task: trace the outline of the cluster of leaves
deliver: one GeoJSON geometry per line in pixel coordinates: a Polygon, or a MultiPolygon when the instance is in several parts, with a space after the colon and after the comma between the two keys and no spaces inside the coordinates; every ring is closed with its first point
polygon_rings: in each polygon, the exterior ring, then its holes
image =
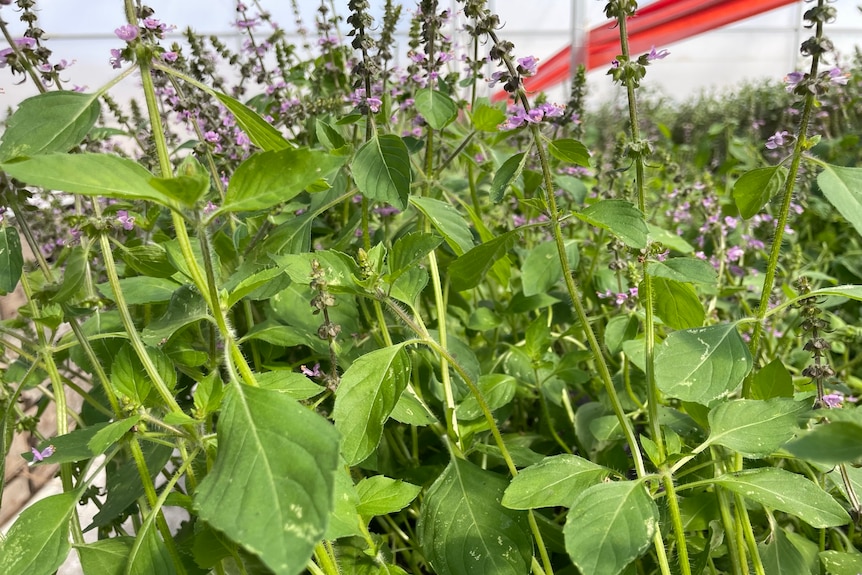
{"type": "MultiPolygon", "coordinates": [[[[435,2],[421,1],[411,26],[409,68],[391,67],[391,33],[400,12],[388,1],[380,37],[374,41],[365,2],[350,2],[353,47],[340,46],[334,31],[339,19],[324,7],[318,15],[319,51],[305,56],[277,28],[263,40],[254,31],[270,18],[237,6],[249,50],[234,55],[215,38],[162,48],[149,8],[127,4],[136,33],[118,56],[140,71],[147,109],[125,116],[105,92],[48,91],[22,103],[8,120],[0,145],[0,205],[10,210],[0,226],[0,293],[21,287],[28,298],[17,319],[1,321],[0,440],[6,454],[13,432],[35,430],[17,402],[23,390],[40,389],[59,415],[56,437],[34,437],[30,465],[59,465],[64,492],[25,509],[0,545],[0,573],[53,573],[74,547],[86,573],[500,573],[663,573],[713,573],[850,574],[862,571],[858,520],[862,419],[851,397],[859,391],[862,203],[860,66],[842,84],[796,99],[781,86],[750,89],[739,98],[684,105],[671,114],[658,105],[620,125],[609,114],[541,103],[533,108],[518,84],[531,66],[512,62],[513,45],[497,38],[498,23],[481,1],[465,1],[474,58],[463,77],[450,60],[447,15],[435,2]],[[40,190],[71,200],[58,215],[73,233],[44,251],[32,197],[40,190]],[[483,46],[501,67],[518,104],[510,108],[476,97],[483,46]],[[789,156],[763,147],[764,136],[790,127],[791,106],[805,119],[789,156]],[[233,90],[219,77],[208,47],[242,72],[233,90]],[[77,505],[91,500],[100,510],[90,525],[81,525],[77,505]],[[168,525],[163,509],[173,507],[186,517],[179,529],[168,525]],[[35,261],[25,266],[19,236],[32,245],[35,261]],[[81,410],[68,409],[67,393],[83,397],[81,410]],[[825,115],[807,124],[814,98],[825,115]],[[98,121],[105,105],[120,128],[98,121]],[[94,485],[97,470],[105,470],[106,486],[94,485]],[[129,141],[118,150],[107,137],[129,141]]],[[[630,16],[636,3],[608,2],[608,15],[630,16]]]]}

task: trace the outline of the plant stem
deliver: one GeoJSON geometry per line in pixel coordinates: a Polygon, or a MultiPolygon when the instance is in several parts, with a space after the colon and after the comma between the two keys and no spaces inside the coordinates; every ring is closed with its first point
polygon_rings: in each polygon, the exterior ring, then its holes
{"type": "MultiPolygon", "coordinates": [[[[815,93],[808,93],[805,97],[799,127],[797,131],[791,162],[785,182],[782,201],[776,221],[776,226],[764,279],[761,290],[761,295],[756,317],[757,321],[754,327],[749,348],[753,358],[757,362],[760,340],[764,326],[764,321],[767,315],[769,299],[773,289],[778,263],[781,253],[781,246],[790,211],[790,207],[803,153],[808,146],[807,135],[812,111],[816,101],[815,93]]],[[[811,78],[816,78],[821,54],[815,52],[812,56],[809,74],[811,78]]],[[[818,18],[815,37],[820,38],[823,34],[823,24],[818,18]]],[[[824,0],[818,0],[818,6],[822,6],[824,0]]]]}

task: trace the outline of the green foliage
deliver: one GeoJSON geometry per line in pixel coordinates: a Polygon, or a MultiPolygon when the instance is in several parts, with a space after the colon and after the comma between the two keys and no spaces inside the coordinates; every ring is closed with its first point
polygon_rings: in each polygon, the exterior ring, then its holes
{"type": "MultiPolygon", "coordinates": [[[[188,31],[175,61],[150,21],[121,51],[120,62],[135,63],[116,79],[139,78],[143,97],[126,107],[106,96],[113,83],[86,95],[65,90],[40,49],[19,42],[4,64],[16,73],[37,69],[47,90],[13,109],[0,142],[0,295],[20,290],[26,299],[15,317],[0,317],[0,441],[7,456],[6,476],[58,472],[65,491],[24,510],[0,545],[0,573],[53,573],[71,550],[87,575],[121,573],[432,574],[645,574],[858,573],[862,536],[849,522],[861,513],[860,433],[862,271],[860,58],[791,85],[744,86],[734,95],[676,103],[660,99],[610,103],[598,110],[583,110],[584,87],[576,77],[568,105],[519,89],[530,63],[510,47],[493,14],[465,3],[467,62],[448,63],[453,42],[425,2],[411,18],[407,69],[392,57],[391,34],[400,29],[396,7],[387,2],[379,22],[358,1],[317,14],[321,41],[295,47],[291,33],[243,38],[243,51],[188,31]],[[503,82],[516,99],[496,105],[481,95],[487,80],[503,82]],[[91,525],[80,525],[79,499],[99,507],[91,525]],[[179,529],[169,521],[171,507],[189,515],[179,529]]],[[[650,55],[620,54],[616,77],[628,98],[649,78],[650,55]]],[[[256,3],[241,17],[262,24],[256,3]]],[[[804,17],[815,24],[829,14],[811,9],[804,17]]],[[[610,15],[636,9],[609,3],[610,15]]]]}

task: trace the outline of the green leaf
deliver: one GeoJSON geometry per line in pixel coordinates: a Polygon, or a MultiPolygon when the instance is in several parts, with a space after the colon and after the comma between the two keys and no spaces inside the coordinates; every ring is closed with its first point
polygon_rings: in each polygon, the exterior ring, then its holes
{"type": "Polygon", "coordinates": [[[170,339],[180,328],[205,319],[211,319],[204,299],[194,287],[189,285],[183,285],[174,292],[164,314],[150,323],[143,331],[142,336],[143,341],[149,345],[158,345],[165,339],[170,339]]]}
{"type": "MultiPolygon", "coordinates": [[[[266,268],[250,275],[243,275],[236,284],[229,288],[230,292],[227,303],[228,307],[231,307],[247,296],[252,300],[268,299],[288,286],[289,278],[284,275],[284,270],[279,268],[266,268]]],[[[224,286],[227,290],[229,286],[224,286]]]]}
{"type": "Polygon", "coordinates": [[[773,536],[768,544],[759,544],[758,547],[765,573],[769,575],[810,575],[811,571],[802,553],[788,539],[782,528],[776,528],[773,532],[773,536]]]}
{"type": "Polygon", "coordinates": [[[88,275],[89,271],[88,261],[89,255],[82,247],[78,246],[73,248],[65,264],[65,271],[63,275],[62,282],[57,292],[52,295],[50,299],[51,303],[65,303],[75,296],[84,284],[84,279],[88,275]]]}
{"type": "Polygon", "coordinates": [[[427,254],[435,249],[442,243],[443,239],[435,234],[418,232],[406,234],[397,240],[394,244],[388,258],[389,270],[387,281],[393,282],[406,271],[420,262],[427,254]]]}
{"type": "Polygon", "coordinates": [[[385,202],[404,210],[407,206],[412,178],[408,149],[401,138],[391,134],[372,138],[358,150],[351,165],[356,185],[363,196],[371,200],[385,202]]]}
{"type": "Polygon", "coordinates": [[[862,435],[862,425],[849,421],[833,421],[828,423],[822,423],[785,446],[788,451],[800,459],[828,465],[855,462],[862,456],[862,443],[860,439],[862,435]]]}
{"type": "Polygon", "coordinates": [[[661,277],[655,277],[651,280],[653,289],[655,313],[666,325],[676,330],[699,327],[702,325],[705,317],[705,311],[693,287],[688,283],[682,283],[674,280],[661,277]]]}
{"type": "Polygon", "coordinates": [[[844,508],[816,484],[799,475],[778,468],[759,468],[722,476],[713,481],[717,484],[769,508],[779,510],[795,516],[816,528],[823,528],[843,525],[849,522],[850,518],[844,508]]]}
{"type": "Polygon", "coordinates": [[[862,554],[857,553],[843,552],[832,550],[819,552],[820,561],[825,569],[825,573],[832,575],[859,575],[862,571],[862,554]]]}
{"type": "Polygon", "coordinates": [[[723,402],[710,411],[709,416],[710,434],[705,443],[722,445],[738,452],[745,456],[754,458],[768,456],[793,437],[798,429],[797,416],[802,412],[808,409],[807,405],[788,398],[776,398],[767,400],[750,400],[742,399],[723,402]]]}
{"type": "Polygon", "coordinates": [[[202,519],[260,558],[270,569],[280,574],[297,574],[303,571],[315,545],[323,538],[332,506],[334,476],[338,463],[338,435],[332,426],[319,415],[286,396],[275,391],[236,385],[228,390],[219,419],[218,434],[219,448],[214,467],[199,485],[194,502],[202,519]]]}
{"type": "Polygon", "coordinates": [[[11,176],[33,186],[38,186],[46,189],[90,196],[100,196],[120,199],[150,201],[179,210],[178,204],[166,194],[150,185],[153,175],[135,161],[117,156],[106,154],[85,153],[79,154],[63,154],[55,153],[22,159],[0,164],[1,168],[11,176]]]}
{"type": "Polygon", "coordinates": [[[468,224],[453,206],[436,199],[421,197],[411,197],[410,202],[429,219],[432,225],[444,238],[447,243],[457,256],[460,256],[474,247],[473,236],[468,224]]]}
{"type": "MultiPolygon", "coordinates": [[[[481,375],[478,380],[478,388],[482,393],[488,407],[492,412],[507,404],[513,399],[517,389],[517,380],[509,375],[496,373],[481,375]]],[[[456,415],[458,419],[467,421],[482,417],[483,413],[475,396],[470,394],[456,407],[456,415]]]]}
{"type": "Polygon", "coordinates": [[[416,498],[421,491],[421,487],[379,475],[363,479],[355,486],[360,502],[356,509],[359,514],[365,517],[370,517],[395,513],[407,506],[416,498]]]}
{"type": "Polygon", "coordinates": [[[11,527],[5,538],[0,539],[0,573],[7,575],[51,575],[64,562],[70,550],[69,527],[71,516],[81,495],[75,491],[61,494],[50,496],[38,501],[23,511],[11,527]]]}
{"type": "Polygon", "coordinates": [[[594,485],[581,492],[571,505],[564,529],[566,548],[571,559],[582,572],[594,575],[616,575],[648,548],[652,538],[658,528],[659,516],[657,506],[640,482],[618,481],[594,485]]]}
{"type": "Polygon", "coordinates": [[[499,125],[506,120],[506,115],[501,109],[490,106],[483,101],[478,101],[471,111],[471,118],[473,126],[477,131],[491,132],[495,132],[499,131],[499,125]]]}
{"type": "Polygon", "coordinates": [[[694,252],[695,248],[681,237],[669,231],[648,223],[647,225],[651,241],[660,243],[664,246],[671,249],[684,254],[688,254],[694,252]]]}
{"type": "Polygon", "coordinates": [[[381,439],[385,423],[409,381],[411,367],[409,358],[403,350],[403,343],[371,352],[357,359],[343,374],[337,392],[332,416],[336,427],[343,437],[342,454],[349,465],[354,465],[366,459],[377,447],[381,439]]]}
{"type": "MultiPolygon", "coordinates": [[[[145,403],[153,387],[152,381],[144,368],[142,363],[130,344],[126,344],[119,350],[111,367],[110,379],[113,386],[117,391],[132,400],[135,405],[139,406],[145,403]]],[[[154,347],[147,347],[147,354],[169,389],[173,389],[177,380],[176,372],[173,364],[164,352],[154,347]]]]}
{"type": "Polygon", "coordinates": [[[690,257],[676,257],[662,262],[656,261],[649,262],[647,266],[648,273],[654,277],[660,277],[680,282],[699,283],[713,285],[717,283],[717,272],[709,262],[698,258],[690,257]]]}
{"type": "Polygon", "coordinates": [[[0,145],[0,162],[19,156],[32,156],[57,152],[67,152],[82,142],[98,118],[100,111],[97,94],[88,94],[71,91],[52,91],[28,98],[19,104],[15,112],[8,118],[0,145]]]}
{"type": "Polygon", "coordinates": [[[345,157],[332,155],[326,152],[301,148],[259,153],[252,155],[238,166],[230,180],[223,205],[218,209],[219,213],[264,210],[291,199],[322,178],[327,178],[345,162],[345,157]]]}
{"type": "Polygon", "coordinates": [[[160,191],[180,205],[190,208],[194,207],[196,204],[210,188],[210,183],[209,179],[198,176],[179,176],[171,178],[152,178],[149,183],[155,189],[160,191]]]}
{"type": "Polygon", "coordinates": [[[342,148],[347,144],[340,132],[327,123],[319,119],[315,119],[315,131],[318,139],[328,150],[333,151],[342,148]]]}
{"type": "Polygon", "coordinates": [[[284,369],[281,369],[254,375],[262,388],[277,391],[299,401],[305,400],[320,394],[326,389],[315,383],[303,374],[284,369]]]}
{"type": "Polygon", "coordinates": [[[638,318],[632,313],[627,315],[618,315],[610,319],[606,326],[604,334],[604,341],[609,353],[616,354],[622,351],[622,347],[625,342],[636,338],[639,325],[638,318]]]}
{"type": "Polygon", "coordinates": [[[284,270],[293,282],[302,285],[308,285],[312,281],[313,261],[317,261],[320,267],[319,272],[329,288],[348,288],[353,289],[355,285],[354,277],[360,277],[359,268],[351,257],[343,253],[331,250],[310,253],[275,255],[271,255],[271,259],[277,263],[280,268],[284,270]]]}
{"type": "Polygon", "coordinates": [[[600,482],[610,474],[609,470],[575,455],[563,454],[544,458],[541,462],[521,470],[506,489],[502,502],[505,507],[513,509],[531,509],[545,507],[571,507],[578,495],[589,487],[600,482]]]}
{"type": "MultiPolygon", "coordinates": [[[[67,434],[44,440],[38,444],[37,448],[40,452],[52,444],[55,449],[52,455],[44,460],[41,464],[55,464],[80,461],[90,459],[93,455],[88,446],[89,441],[102,429],[107,426],[108,422],[100,422],[87,427],[75,430],[67,434]]],[[[21,455],[29,462],[33,462],[32,453],[28,451],[21,455]]]]}
{"type": "MultiPolygon", "coordinates": [[[[525,297],[548,292],[563,276],[557,249],[556,242],[548,241],[537,246],[530,251],[524,261],[522,269],[522,287],[525,297]]],[[[564,245],[570,270],[576,270],[579,263],[579,254],[576,240],[567,240],[564,245]]]]}
{"type": "Polygon", "coordinates": [[[734,184],[732,194],[741,216],[745,219],[749,219],[758,213],[764,205],[782,189],[787,176],[787,169],[781,165],[754,169],[743,174],[734,184]]]}
{"type": "Polygon", "coordinates": [[[512,248],[517,240],[519,231],[515,230],[504,233],[491,240],[473,248],[453,261],[449,267],[450,280],[452,289],[456,291],[464,291],[476,287],[491,268],[497,261],[505,257],[512,248]]]}
{"type": "Polygon", "coordinates": [[[80,558],[83,572],[87,574],[112,575],[124,575],[130,552],[134,543],[134,537],[112,537],[114,538],[100,540],[83,545],[76,545],[75,548],[80,558]]]}
{"type": "Polygon", "coordinates": [[[630,203],[622,200],[602,200],[588,207],[581,212],[573,212],[574,216],[589,224],[609,231],[623,241],[626,245],[639,249],[644,249],[647,245],[648,228],[645,221],[643,213],[630,203]]]}
{"type": "Polygon", "coordinates": [[[839,213],[851,223],[858,233],[862,236],[862,168],[854,167],[843,167],[826,164],[821,164],[825,169],[817,176],[817,182],[827,200],[837,209],[839,213]]]}
{"type": "Polygon", "coordinates": [[[7,226],[0,226],[0,295],[5,295],[13,291],[16,287],[20,279],[23,268],[23,257],[22,250],[18,233],[15,228],[7,226]]]}
{"type": "Polygon", "coordinates": [[[738,333],[735,324],[729,323],[672,332],[658,347],[655,358],[655,378],[659,389],[670,397],[706,405],[733,392],[751,369],[753,362],[747,346],[738,333]]]}
{"type": "Polygon", "coordinates": [[[93,455],[99,455],[105,453],[109,447],[118,441],[135,425],[142,419],[142,415],[134,415],[134,416],[113,422],[98,431],[90,440],[87,445],[93,455]]]}
{"type": "Polygon", "coordinates": [[[843,285],[839,286],[822,288],[792,298],[767,311],[767,317],[775,314],[786,308],[794,305],[802,300],[809,298],[824,297],[839,297],[862,301],[862,286],[858,285],[843,285]]]}
{"type": "Polygon", "coordinates": [[[127,569],[128,575],[150,575],[154,573],[169,575],[176,575],[177,571],[166,545],[153,528],[137,535],[143,538],[141,544],[137,549],[133,548],[128,558],[128,565],[127,569]]]}
{"type": "Polygon", "coordinates": [[[454,458],[429,489],[424,499],[417,528],[419,540],[426,557],[435,572],[441,575],[473,575],[477,574],[510,575],[525,575],[529,573],[532,554],[532,544],[525,513],[504,508],[499,504],[508,481],[494,473],[484,470],[464,460],[454,458]]]}
{"type": "Polygon", "coordinates": [[[768,399],[778,397],[793,397],[794,389],[791,375],[784,366],[780,359],[776,358],[753,375],[748,396],[752,399],[768,399]]]}
{"type": "Polygon", "coordinates": [[[569,163],[584,167],[590,167],[590,151],[580,142],[573,139],[560,139],[550,142],[548,148],[550,154],[562,162],[569,163]]]}
{"type": "Polygon", "coordinates": [[[428,88],[424,88],[417,91],[414,96],[414,104],[416,109],[422,116],[431,128],[437,130],[441,130],[450,123],[457,117],[458,108],[454,101],[446,95],[441,92],[428,88]]]}
{"type": "Polygon", "coordinates": [[[361,536],[364,523],[357,512],[356,508],[359,503],[359,499],[348,467],[340,464],[335,474],[334,489],[334,505],[330,515],[325,536],[326,540],[333,540],[345,537],[356,536],[361,536]]]}
{"type": "MultiPolygon", "coordinates": [[[[119,284],[127,305],[137,305],[166,302],[170,300],[172,296],[180,286],[175,281],[164,278],[140,276],[120,279],[119,284]]],[[[103,283],[96,286],[103,297],[113,301],[114,295],[109,283],[103,283]]]]}
{"type": "Polygon", "coordinates": [[[255,145],[265,151],[278,151],[288,149],[294,146],[285,139],[279,131],[267,122],[253,110],[237,100],[220,92],[213,91],[214,95],[231,111],[240,126],[255,145]]]}
{"type": "Polygon", "coordinates": [[[516,180],[523,170],[528,156],[525,152],[520,152],[505,160],[495,174],[489,190],[491,200],[495,205],[501,202],[507,189],[516,180]]]}

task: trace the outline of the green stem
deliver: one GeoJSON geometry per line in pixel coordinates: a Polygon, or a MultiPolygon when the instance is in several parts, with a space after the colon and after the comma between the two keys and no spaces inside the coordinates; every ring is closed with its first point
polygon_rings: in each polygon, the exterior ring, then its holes
{"type": "MultiPolygon", "coordinates": [[[[661,462],[666,458],[665,447],[659,424],[658,411],[660,395],[655,382],[654,369],[655,328],[654,317],[654,298],[651,279],[648,269],[648,258],[642,258],[643,293],[639,295],[645,311],[644,330],[645,373],[648,398],[648,417],[652,438],[658,448],[658,457],[661,462]]],[[[635,81],[629,76],[625,84],[627,94],[631,139],[632,143],[639,146],[639,150],[634,159],[635,175],[635,184],[637,195],[638,209],[646,216],[646,192],[644,184],[644,151],[641,143],[635,81]]],[[[630,55],[627,32],[627,20],[623,13],[617,18],[622,58],[627,61],[630,55]]]]}
{"type": "MultiPolygon", "coordinates": [[[[139,443],[137,437],[132,437],[129,444],[132,455],[141,478],[147,500],[150,507],[149,513],[140,529],[132,550],[134,552],[143,542],[143,536],[154,520],[179,575],[185,575],[186,571],[172,535],[170,531],[161,509],[176,482],[182,474],[184,468],[191,464],[191,460],[187,460],[165,487],[161,497],[157,497],[154,485],[150,478],[144,455],[139,443]]],[[[126,573],[130,573],[131,561],[127,567],[126,573]]]]}
{"type": "MultiPolygon", "coordinates": [[[[789,217],[790,207],[803,153],[808,146],[807,134],[812,111],[816,101],[815,94],[809,92],[805,97],[799,127],[797,131],[790,167],[785,182],[782,203],[776,221],[776,226],[760,297],[755,324],[750,343],[749,349],[756,363],[759,350],[758,348],[768,310],[769,299],[772,292],[781,251],[781,245],[786,225],[789,217]]],[[[820,53],[813,53],[809,74],[810,78],[816,78],[820,59],[820,53]]],[[[815,37],[821,38],[823,34],[823,21],[817,20],[815,37]]],[[[818,6],[822,6],[824,0],[819,0],[818,6]]]]}

